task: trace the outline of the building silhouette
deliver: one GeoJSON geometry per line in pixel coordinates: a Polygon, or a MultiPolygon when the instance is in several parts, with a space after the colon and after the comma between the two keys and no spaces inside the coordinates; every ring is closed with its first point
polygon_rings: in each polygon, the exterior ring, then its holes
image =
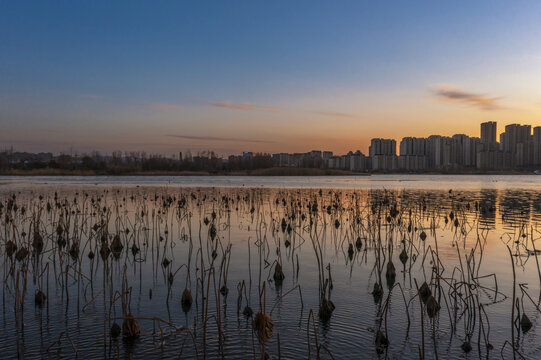
{"type": "Polygon", "coordinates": [[[497,123],[493,121],[480,123],[480,137],[473,137],[463,134],[456,134],[451,136],[431,135],[427,138],[417,137],[405,137],[401,139],[397,156],[397,144],[395,139],[372,138],[369,150],[369,156],[365,156],[361,151],[351,151],[344,155],[336,155],[328,151],[313,151],[303,154],[273,154],[277,166],[306,166],[347,170],[359,172],[366,171],[384,172],[393,171],[421,172],[426,171],[491,171],[519,169],[536,169],[541,166],[541,126],[533,128],[529,125],[512,124],[506,126],[504,132],[500,134],[498,143],[497,123]],[[306,159],[320,159],[309,164],[306,159]]]}
{"type": "Polygon", "coordinates": [[[485,149],[490,149],[494,147],[497,147],[497,123],[492,121],[493,122],[486,122],[481,124],[481,142],[485,147],[485,149]]]}
{"type": "Polygon", "coordinates": [[[541,166],[541,126],[540,126],[533,128],[532,144],[533,142],[533,165],[536,166],[541,166]]]}
{"type": "Polygon", "coordinates": [[[376,171],[389,171],[396,170],[398,167],[396,152],[396,141],[393,139],[388,139],[376,138],[371,140],[371,144],[369,148],[369,152],[371,160],[371,170],[376,171]]]}
{"type": "Polygon", "coordinates": [[[357,172],[373,171],[378,172],[403,171],[408,172],[463,172],[520,170],[525,171],[541,170],[541,126],[534,127],[530,125],[516,124],[507,125],[502,133],[498,135],[496,121],[480,123],[480,137],[474,137],[463,134],[455,134],[451,136],[431,135],[427,137],[405,137],[400,140],[398,156],[396,139],[372,138],[367,156],[357,149],[340,156],[330,151],[313,150],[305,153],[286,153],[264,154],[247,151],[239,155],[232,155],[227,158],[218,157],[214,152],[206,152],[193,156],[189,151],[185,153],[179,152],[178,158],[168,159],[159,154],[148,157],[143,153],[118,154],[111,156],[92,155],[74,156],[62,154],[55,156],[49,152],[36,154],[15,152],[11,149],[0,151],[0,169],[21,168],[48,168],[63,167],[73,169],[92,169],[112,163],[119,165],[134,164],[151,169],[170,168],[194,170],[201,169],[252,169],[272,166],[335,169],[357,172]]]}

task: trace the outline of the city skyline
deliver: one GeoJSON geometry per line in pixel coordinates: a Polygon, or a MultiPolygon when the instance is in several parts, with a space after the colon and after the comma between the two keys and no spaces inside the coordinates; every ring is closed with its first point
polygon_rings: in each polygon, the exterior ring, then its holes
{"type": "Polygon", "coordinates": [[[166,4],[119,2],[49,2],[3,2],[0,6],[0,40],[4,46],[0,62],[0,147],[26,151],[83,152],[96,149],[103,152],[139,150],[166,154],[212,149],[223,155],[249,150],[273,153],[278,151],[299,152],[322,147],[341,154],[353,148],[367,153],[372,137],[395,138],[463,133],[475,137],[480,122],[495,121],[502,126],[514,123],[541,125],[541,83],[530,80],[541,77],[541,54],[537,40],[541,34],[541,4],[533,1],[519,4],[459,1],[447,4],[399,1],[390,6],[368,2],[344,2],[333,4],[313,2],[233,3],[170,3],[166,4]]]}
{"type": "Polygon", "coordinates": [[[427,137],[404,137],[400,140],[398,153],[396,139],[372,138],[368,154],[358,151],[350,151],[344,155],[336,155],[329,151],[313,150],[307,153],[287,154],[289,153],[272,154],[277,166],[304,167],[309,163],[312,168],[315,161],[320,167],[354,171],[449,171],[489,170],[494,171],[529,169],[541,167],[541,126],[533,126],[526,124],[511,124],[505,125],[503,131],[498,132],[498,124],[494,121],[480,123],[480,135],[471,137],[462,133],[445,136],[434,134],[427,137]]]}
{"type": "Polygon", "coordinates": [[[465,135],[461,133],[448,136],[434,134],[427,137],[404,137],[398,143],[395,139],[371,138],[368,154],[355,149],[340,155],[328,150],[314,149],[307,152],[288,153],[283,151],[271,154],[261,152],[245,151],[240,155],[223,156],[211,150],[196,153],[180,152],[170,157],[138,151],[130,152],[115,151],[111,154],[101,154],[96,151],[89,153],[62,153],[55,156],[50,152],[31,153],[15,151],[11,149],[0,152],[0,168],[58,168],[88,170],[98,170],[98,167],[106,168],[110,164],[123,167],[125,172],[152,166],[157,169],[166,168],[170,171],[189,168],[193,170],[232,171],[236,169],[247,169],[275,167],[331,169],[355,172],[448,171],[460,172],[485,171],[532,170],[541,171],[541,126],[533,126],[526,124],[507,124],[500,133],[496,121],[480,123],[479,137],[465,135]]]}

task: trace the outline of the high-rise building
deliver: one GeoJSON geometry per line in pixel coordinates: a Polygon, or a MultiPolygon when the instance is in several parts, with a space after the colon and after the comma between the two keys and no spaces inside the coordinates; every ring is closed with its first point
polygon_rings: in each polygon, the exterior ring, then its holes
{"type": "Polygon", "coordinates": [[[497,138],[496,140],[497,132],[497,123],[493,121],[489,122],[481,123],[481,143],[483,143],[486,150],[495,150],[495,146],[497,145],[497,138]]]}
{"type": "Polygon", "coordinates": [[[323,151],[322,156],[323,160],[326,161],[332,157],[333,156],[333,152],[331,151],[323,151]]]}
{"type": "Polygon", "coordinates": [[[313,150],[309,153],[312,158],[314,158],[321,159],[322,157],[322,151],[318,150],[313,150]]]}
{"type": "Polygon", "coordinates": [[[501,143],[500,148],[505,154],[504,160],[505,159],[504,167],[508,168],[528,166],[533,163],[533,145],[531,133],[531,125],[510,124],[505,127],[505,132],[501,134],[500,139],[501,143]]]}
{"type": "Polygon", "coordinates": [[[452,150],[454,159],[452,166],[457,167],[461,167],[465,166],[465,147],[469,140],[469,136],[462,134],[456,134],[452,136],[452,147],[451,152],[452,150]]]}
{"type": "Polygon", "coordinates": [[[438,169],[451,167],[454,163],[456,157],[453,151],[453,139],[449,137],[442,136],[438,136],[433,139],[434,161],[434,168],[438,169]]]}
{"type": "Polygon", "coordinates": [[[396,155],[396,141],[393,139],[389,139],[375,138],[371,140],[371,144],[369,150],[369,154],[371,157],[375,155],[396,155]]]}
{"type": "Polygon", "coordinates": [[[440,169],[449,166],[454,157],[451,156],[452,148],[451,144],[452,140],[450,137],[438,135],[430,135],[426,140],[427,169],[440,169]]]}
{"type": "Polygon", "coordinates": [[[464,167],[476,167],[477,157],[477,153],[480,149],[480,138],[474,137],[468,137],[464,144],[464,167]]]}
{"type": "Polygon", "coordinates": [[[400,155],[404,155],[425,156],[426,154],[426,139],[424,138],[406,137],[401,140],[400,146],[400,155]]]}
{"type": "Polygon", "coordinates": [[[541,166],[541,126],[540,126],[533,128],[532,144],[533,142],[533,165],[537,166],[541,166]]]}
{"type": "Polygon", "coordinates": [[[481,137],[479,149],[476,155],[476,166],[480,169],[492,170],[501,168],[503,165],[503,158],[499,148],[499,144],[496,140],[497,130],[497,122],[486,122],[481,124],[481,137]]]}
{"type": "Polygon", "coordinates": [[[399,168],[410,171],[419,170],[423,170],[427,168],[426,145],[426,139],[424,138],[404,137],[400,144],[400,155],[398,159],[398,164],[399,168]]]}
{"type": "MultiPolygon", "coordinates": [[[[463,134],[456,134],[451,137],[438,135],[432,135],[427,138],[405,137],[401,139],[399,149],[399,156],[397,156],[397,143],[394,139],[372,138],[368,157],[358,150],[344,155],[333,156],[333,152],[327,151],[313,150],[306,153],[282,154],[273,154],[273,158],[278,166],[321,168],[330,168],[354,171],[392,171],[396,170],[419,171],[436,169],[446,171],[458,171],[462,169],[475,168],[486,170],[496,170],[516,168],[529,169],[534,166],[541,171],[541,126],[535,127],[532,134],[532,127],[528,125],[513,124],[505,126],[505,130],[499,137],[500,142],[496,141],[497,131],[497,122],[485,122],[480,125],[481,137],[473,137],[463,134]]],[[[253,153],[245,152],[242,157],[250,157],[253,153]]]]}
{"type": "Polygon", "coordinates": [[[351,152],[347,154],[350,158],[350,166],[349,170],[356,172],[360,171],[364,171],[367,170],[367,159],[365,155],[361,152],[358,150],[354,153],[351,152]]]}
{"type": "Polygon", "coordinates": [[[372,170],[379,170],[383,171],[394,170],[397,168],[396,141],[392,139],[386,139],[376,138],[371,140],[371,144],[369,149],[369,153],[372,164],[372,170]]]}

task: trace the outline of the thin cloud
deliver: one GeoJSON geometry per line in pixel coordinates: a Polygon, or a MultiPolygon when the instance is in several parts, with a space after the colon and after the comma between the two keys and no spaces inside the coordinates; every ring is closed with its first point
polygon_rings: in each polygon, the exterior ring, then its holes
{"type": "Polygon", "coordinates": [[[496,97],[491,97],[481,94],[472,93],[461,90],[456,88],[448,87],[439,87],[432,90],[436,96],[444,101],[451,102],[460,103],[477,107],[483,110],[487,110],[488,111],[502,109],[497,102],[502,98],[496,97]]]}
{"type": "Polygon", "coordinates": [[[260,110],[277,113],[281,111],[281,109],[274,107],[253,104],[247,103],[242,103],[238,104],[229,102],[209,102],[209,105],[217,107],[225,108],[233,110],[239,110],[243,111],[254,110],[260,110]]]}
{"type": "Polygon", "coordinates": [[[182,106],[171,104],[155,103],[151,103],[149,104],[145,104],[146,106],[157,109],[166,109],[170,110],[175,109],[180,109],[181,107],[182,106]]]}
{"type": "Polygon", "coordinates": [[[357,118],[357,116],[353,114],[348,113],[334,112],[325,112],[315,111],[312,113],[316,114],[333,117],[353,118],[357,118]]]}
{"type": "Polygon", "coordinates": [[[232,142],[239,142],[260,143],[274,143],[275,141],[256,139],[229,138],[225,137],[200,136],[181,135],[169,134],[165,136],[171,137],[189,140],[208,141],[232,142]]]}
{"type": "Polygon", "coordinates": [[[98,99],[102,99],[103,97],[101,95],[89,94],[79,94],[79,97],[87,99],[97,100],[98,99]]]}

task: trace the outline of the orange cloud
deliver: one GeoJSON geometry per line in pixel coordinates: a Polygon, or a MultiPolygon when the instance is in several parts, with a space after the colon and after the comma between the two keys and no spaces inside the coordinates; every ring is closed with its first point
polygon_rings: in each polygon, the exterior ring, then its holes
{"type": "Polygon", "coordinates": [[[316,114],[333,117],[353,118],[357,118],[357,115],[347,113],[335,112],[323,112],[315,111],[312,113],[316,114]]]}
{"type": "Polygon", "coordinates": [[[501,108],[497,103],[500,98],[498,97],[489,97],[482,94],[477,94],[464,91],[456,88],[448,87],[439,87],[433,90],[436,96],[444,101],[450,102],[461,103],[477,107],[483,110],[496,110],[501,108]]]}
{"type": "Polygon", "coordinates": [[[171,137],[189,140],[210,141],[238,142],[259,143],[274,143],[275,141],[268,140],[254,139],[232,138],[223,137],[205,136],[178,135],[173,134],[169,134],[165,136],[171,137]]]}
{"type": "Polygon", "coordinates": [[[226,109],[247,111],[252,110],[260,110],[277,113],[281,111],[281,109],[273,107],[268,106],[258,105],[247,103],[243,103],[237,104],[229,102],[209,102],[209,105],[217,107],[228,108],[226,109]]]}

